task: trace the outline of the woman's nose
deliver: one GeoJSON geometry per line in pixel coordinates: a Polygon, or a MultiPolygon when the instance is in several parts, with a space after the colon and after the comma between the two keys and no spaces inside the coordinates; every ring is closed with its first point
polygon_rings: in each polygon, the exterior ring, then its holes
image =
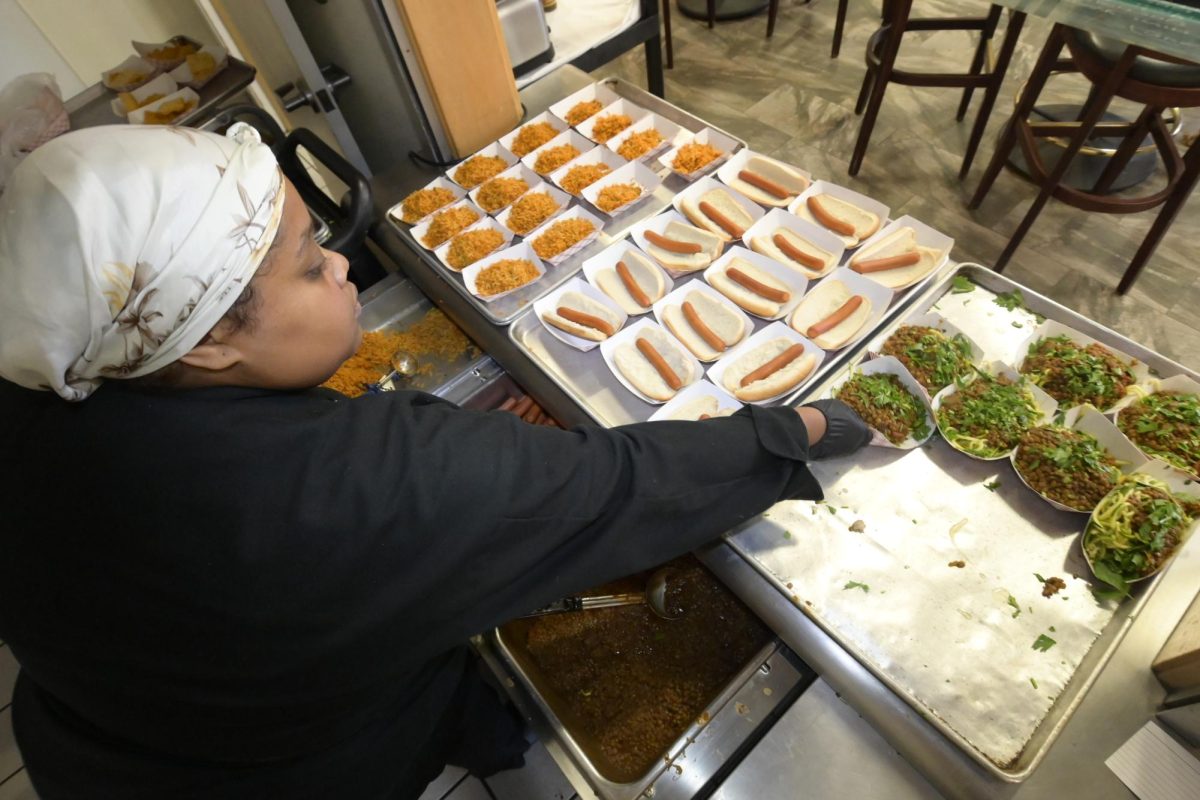
{"type": "Polygon", "coordinates": [[[348,278],[349,264],[348,259],[341,254],[334,251],[327,251],[328,255],[333,261],[333,271],[336,279],[339,286],[344,286],[348,278]]]}

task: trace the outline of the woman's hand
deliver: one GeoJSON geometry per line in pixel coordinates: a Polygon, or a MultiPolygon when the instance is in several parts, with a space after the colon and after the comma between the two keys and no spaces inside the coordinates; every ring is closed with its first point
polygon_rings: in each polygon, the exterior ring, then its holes
{"type": "Polygon", "coordinates": [[[834,399],[823,399],[796,409],[805,423],[808,432],[810,457],[814,460],[850,455],[868,444],[872,435],[869,428],[852,408],[842,401],[834,399]]]}

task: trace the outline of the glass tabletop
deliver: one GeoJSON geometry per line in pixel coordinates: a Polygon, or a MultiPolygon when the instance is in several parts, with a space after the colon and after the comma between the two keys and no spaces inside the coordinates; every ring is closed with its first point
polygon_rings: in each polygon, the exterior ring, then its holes
{"type": "Polygon", "coordinates": [[[1194,61],[1200,61],[1200,0],[992,0],[997,4],[1084,30],[1156,50],[1163,53],[1194,61]]]}

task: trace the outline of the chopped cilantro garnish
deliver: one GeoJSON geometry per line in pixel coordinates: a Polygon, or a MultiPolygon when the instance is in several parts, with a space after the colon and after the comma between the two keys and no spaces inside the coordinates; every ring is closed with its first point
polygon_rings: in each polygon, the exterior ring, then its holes
{"type": "Polygon", "coordinates": [[[963,275],[958,275],[953,278],[951,292],[955,294],[966,293],[974,291],[976,287],[972,281],[963,275]]]}
{"type": "Polygon", "coordinates": [[[1000,489],[1001,483],[999,480],[994,480],[988,482],[984,484],[984,488],[992,492],[997,491],[999,487],[1000,489]]]}
{"type": "Polygon", "coordinates": [[[1038,688],[1038,683],[1035,678],[1031,677],[1030,676],[1029,680],[1033,688],[1036,689],[1038,688]]]}
{"type": "Polygon", "coordinates": [[[856,581],[849,581],[844,585],[843,590],[860,589],[865,593],[869,593],[870,589],[869,585],[856,581]]]}
{"type": "Polygon", "coordinates": [[[1032,645],[1032,649],[1034,649],[1042,652],[1046,652],[1051,648],[1057,644],[1056,640],[1044,634],[1040,634],[1032,645]]]}
{"type": "Polygon", "coordinates": [[[1007,599],[1007,604],[1013,608],[1012,618],[1017,618],[1021,614],[1021,610],[1015,598],[1010,594],[1007,599]]]}

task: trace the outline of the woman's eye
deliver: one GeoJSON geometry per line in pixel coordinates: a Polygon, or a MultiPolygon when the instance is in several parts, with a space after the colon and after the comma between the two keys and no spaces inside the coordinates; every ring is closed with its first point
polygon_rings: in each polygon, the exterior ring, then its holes
{"type": "Polygon", "coordinates": [[[325,260],[323,258],[322,261],[308,270],[307,277],[315,279],[321,277],[324,271],[325,260]]]}

